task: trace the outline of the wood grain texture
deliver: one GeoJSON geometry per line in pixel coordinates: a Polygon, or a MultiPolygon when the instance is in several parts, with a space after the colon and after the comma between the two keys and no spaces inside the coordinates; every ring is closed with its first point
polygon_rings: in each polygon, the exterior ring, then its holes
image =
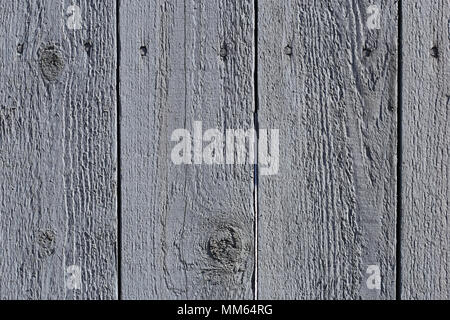
{"type": "Polygon", "coordinates": [[[450,90],[449,82],[450,76],[450,6],[448,1],[415,1],[403,1],[403,30],[402,34],[403,52],[403,111],[402,116],[403,132],[402,137],[403,153],[401,237],[401,298],[406,299],[450,299],[450,251],[449,198],[450,194],[449,175],[449,150],[450,140],[449,124],[450,90]]]}
{"type": "Polygon", "coordinates": [[[68,29],[70,0],[2,1],[0,15],[0,299],[118,299],[120,278],[122,299],[286,299],[395,299],[449,299],[449,120],[450,92],[449,88],[450,8],[448,1],[392,0],[282,0],[144,0],[75,1],[81,9],[82,30],[68,29]],[[175,165],[171,159],[172,148],[178,143],[170,138],[175,129],[185,128],[193,134],[195,121],[202,121],[203,134],[207,129],[272,129],[280,129],[280,167],[277,175],[261,175],[252,164],[222,165],[175,165]],[[366,287],[368,265],[381,267],[381,291],[366,287]],[[117,174],[121,176],[121,266],[118,262],[117,174]],[[81,267],[81,289],[67,288],[67,266],[81,267]],[[372,3],[381,8],[380,30],[369,30],[366,24],[372,3]],[[402,5],[402,36],[397,39],[398,5],[402,5]],[[397,182],[401,187],[401,215],[397,221],[397,182]],[[401,71],[397,68],[398,41],[402,42],[401,71]],[[117,102],[121,110],[120,133],[117,129],[117,102]],[[397,93],[398,73],[402,92],[399,100],[397,93]],[[397,157],[402,158],[401,172],[397,172],[397,157]],[[117,153],[120,152],[121,170],[118,174],[117,153]],[[396,257],[397,231],[400,241],[396,257]]]}
{"type": "Polygon", "coordinates": [[[117,297],[116,247],[117,243],[116,184],[116,95],[115,2],[79,1],[84,25],[82,30],[69,30],[66,25],[66,9],[73,1],[3,1],[0,10],[0,47],[2,58],[0,62],[0,299],[111,299],[117,297]],[[81,289],[71,290],[66,288],[66,266],[75,265],[81,267],[81,289]]]}
{"type": "Polygon", "coordinates": [[[253,1],[216,0],[212,1],[140,1],[122,0],[120,6],[120,86],[121,108],[122,260],[122,298],[127,299],[207,299],[252,298],[253,248],[253,165],[175,165],[171,159],[171,151],[177,142],[171,142],[172,131],[179,128],[187,128],[192,134],[194,121],[203,121],[203,129],[216,128],[223,131],[227,128],[253,128],[253,17],[253,1]]]}
{"type": "Polygon", "coordinates": [[[295,0],[283,1],[259,0],[258,5],[258,76],[259,108],[258,117],[261,128],[280,128],[280,171],[277,176],[259,176],[258,233],[258,298],[265,299],[395,299],[396,184],[397,110],[397,5],[395,1],[376,1],[382,10],[381,30],[368,30],[366,25],[368,1],[311,1],[295,0]],[[381,290],[369,290],[366,285],[368,265],[378,265],[381,270],[381,290]]]}

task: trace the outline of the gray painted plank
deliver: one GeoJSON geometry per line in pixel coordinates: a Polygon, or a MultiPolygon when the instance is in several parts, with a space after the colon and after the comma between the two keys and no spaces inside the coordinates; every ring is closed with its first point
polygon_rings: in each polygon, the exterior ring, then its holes
{"type": "Polygon", "coordinates": [[[72,1],[3,1],[0,10],[0,46],[1,50],[0,69],[0,299],[109,299],[117,297],[116,247],[117,241],[116,200],[116,111],[115,72],[116,68],[115,29],[115,2],[78,1],[84,26],[82,30],[69,30],[66,23],[70,15],[65,14],[72,1]],[[71,289],[75,283],[66,283],[70,278],[65,269],[73,264],[79,266],[81,274],[81,289],[71,289]]]}
{"type": "Polygon", "coordinates": [[[450,299],[450,282],[449,273],[450,253],[449,198],[450,194],[449,175],[449,152],[450,138],[449,125],[450,91],[449,81],[450,77],[449,29],[450,9],[449,2],[445,0],[435,1],[415,1],[403,1],[403,105],[402,120],[403,132],[402,137],[403,153],[401,237],[401,298],[406,299],[450,299]]]}
{"type": "Polygon", "coordinates": [[[258,74],[259,109],[258,116],[260,128],[280,128],[280,170],[278,176],[259,176],[258,233],[258,298],[293,299],[380,299],[395,298],[396,172],[397,123],[396,119],[397,91],[397,1],[375,1],[381,8],[381,30],[368,30],[366,9],[372,1],[314,1],[292,0],[288,1],[260,0],[258,8],[258,74]],[[369,265],[377,265],[381,270],[381,290],[369,289],[366,284],[369,276],[366,272],[369,265]]]}
{"type": "Polygon", "coordinates": [[[253,167],[249,165],[175,165],[171,160],[171,152],[176,143],[170,140],[174,129],[185,128],[192,133],[194,121],[203,121],[203,131],[210,128],[243,128],[253,128],[253,1],[216,0],[212,1],[140,1],[122,0],[120,6],[120,29],[121,51],[120,61],[121,133],[122,253],[122,298],[127,299],[205,299],[252,298],[253,248],[253,167]]]}

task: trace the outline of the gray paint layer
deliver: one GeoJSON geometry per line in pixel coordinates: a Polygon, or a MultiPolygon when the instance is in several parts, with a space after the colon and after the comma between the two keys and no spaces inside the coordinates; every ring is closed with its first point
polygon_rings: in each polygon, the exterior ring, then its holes
{"type": "Polygon", "coordinates": [[[174,129],[185,128],[193,132],[193,121],[203,121],[203,131],[210,128],[243,128],[253,128],[253,1],[140,1],[122,0],[120,8],[121,63],[120,63],[122,199],[122,294],[124,299],[205,299],[252,298],[253,246],[253,167],[249,165],[174,165],[171,160],[171,151],[176,142],[170,141],[174,129]]]}
{"type": "Polygon", "coordinates": [[[0,71],[0,299],[117,299],[117,279],[116,247],[117,243],[116,198],[116,133],[115,70],[116,66],[115,33],[115,2],[79,1],[84,25],[82,30],[68,30],[65,11],[72,1],[42,1],[3,1],[0,7],[0,46],[1,50],[0,71]],[[81,288],[76,290],[67,289],[65,283],[65,269],[73,264],[81,267],[81,288]]]}
{"type": "Polygon", "coordinates": [[[401,233],[402,237],[401,250],[401,295],[403,299],[450,299],[450,280],[449,275],[450,251],[449,198],[450,194],[449,173],[449,152],[450,138],[449,125],[450,91],[449,81],[450,77],[449,31],[450,7],[448,1],[416,1],[403,1],[403,131],[402,140],[403,144],[402,205],[401,233]]]}
{"type": "Polygon", "coordinates": [[[381,1],[382,15],[381,30],[368,30],[366,25],[368,1],[280,1],[260,0],[259,5],[258,45],[259,117],[260,128],[280,128],[280,173],[275,176],[259,176],[258,281],[259,299],[378,299],[395,298],[395,262],[397,107],[397,5],[395,1],[381,1]],[[379,265],[382,278],[381,290],[369,290],[366,284],[368,265],[379,265]]]}
{"type": "Polygon", "coordinates": [[[78,1],[83,23],[82,30],[68,30],[70,0],[3,1],[0,10],[0,294],[0,299],[118,299],[117,212],[117,93],[121,103],[122,208],[121,282],[123,298],[250,299],[258,292],[258,298],[395,299],[396,259],[401,299],[450,299],[448,222],[449,174],[449,7],[447,1],[403,0],[402,106],[397,106],[397,0],[358,1],[248,0],[242,1],[122,0],[116,10],[116,1],[78,1]],[[203,129],[252,128],[256,103],[260,129],[280,129],[280,174],[258,177],[258,211],[254,204],[254,170],[252,165],[174,165],[170,159],[172,130],[184,127],[192,132],[194,120],[203,121],[203,129]],[[397,138],[402,140],[400,254],[396,257],[397,138]],[[368,5],[375,3],[381,8],[381,29],[369,31],[366,26],[368,5]],[[371,290],[366,287],[368,265],[378,265],[381,270],[381,290],[371,290]],[[66,268],[72,265],[81,267],[81,289],[68,290],[66,268]],[[397,110],[402,107],[402,137],[397,137],[397,110]],[[120,92],[116,90],[117,50],[120,54],[120,92]],[[120,44],[116,38],[118,12],[120,17],[120,44]],[[258,71],[258,90],[254,93],[254,71],[258,71]],[[255,14],[258,22],[258,41],[254,40],[255,14]],[[255,270],[255,239],[258,245],[258,262],[255,270]]]}

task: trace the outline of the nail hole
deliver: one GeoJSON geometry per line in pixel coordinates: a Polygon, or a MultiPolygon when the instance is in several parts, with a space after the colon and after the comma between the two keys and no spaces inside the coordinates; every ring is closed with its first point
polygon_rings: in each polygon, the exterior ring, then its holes
{"type": "Polygon", "coordinates": [[[22,53],[23,55],[24,45],[21,43],[17,45],[17,53],[21,55],[22,53]]]}
{"type": "Polygon", "coordinates": [[[363,53],[364,57],[370,57],[372,53],[372,49],[365,47],[363,49],[363,53]]]}
{"type": "Polygon", "coordinates": [[[90,53],[92,46],[92,42],[89,40],[88,40],[84,42],[84,48],[87,53],[90,54],[90,53]]]}
{"type": "Polygon", "coordinates": [[[439,50],[437,46],[433,46],[431,49],[431,56],[437,59],[438,57],[439,59],[439,50]]]}
{"type": "Polygon", "coordinates": [[[225,46],[221,47],[221,48],[219,52],[220,57],[224,58],[228,55],[228,51],[226,47],[225,46]]]}
{"type": "Polygon", "coordinates": [[[391,113],[392,112],[394,111],[394,107],[392,103],[390,101],[388,104],[388,109],[391,113]]]}
{"type": "Polygon", "coordinates": [[[147,54],[147,47],[145,46],[141,46],[140,48],[140,52],[141,56],[146,56],[147,54]]]}
{"type": "Polygon", "coordinates": [[[290,56],[291,54],[292,56],[292,47],[289,45],[288,45],[284,48],[284,52],[285,54],[290,56]]]}

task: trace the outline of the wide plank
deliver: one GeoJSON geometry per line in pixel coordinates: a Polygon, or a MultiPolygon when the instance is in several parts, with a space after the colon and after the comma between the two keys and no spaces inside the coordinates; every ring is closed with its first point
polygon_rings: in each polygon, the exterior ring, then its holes
{"type": "Polygon", "coordinates": [[[402,299],[450,299],[450,277],[449,273],[450,251],[449,199],[450,195],[449,157],[450,135],[449,127],[450,91],[450,73],[449,32],[450,6],[448,1],[414,1],[402,1],[402,98],[403,102],[402,115],[402,188],[401,237],[400,286],[402,299]]]}
{"type": "Polygon", "coordinates": [[[380,29],[369,29],[366,22],[374,13],[366,11],[372,1],[319,1],[291,0],[287,1],[259,0],[258,5],[258,66],[259,128],[280,129],[280,164],[278,176],[259,176],[258,193],[258,299],[395,299],[396,236],[397,80],[397,1],[377,1],[381,14],[380,29]],[[373,276],[380,270],[381,286],[377,289],[373,276]]]}
{"type": "Polygon", "coordinates": [[[115,1],[78,1],[78,7],[73,7],[69,1],[4,1],[0,7],[0,123],[0,299],[113,299],[118,298],[116,180],[117,173],[116,138],[116,21],[115,1]]]}
{"type": "Polygon", "coordinates": [[[254,54],[253,29],[253,1],[216,0],[212,1],[141,1],[121,0],[120,5],[120,32],[121,188],[122,271],[121,294],[123,299],[235,299],[252,298],[254,204],[254,165],[210,165],[203,163],[201,156],[195,160],[203,164],[175,164],[170,157],[177,142],[170,139],[176,129],[185,129],[193,134],[195,122],[201,120],[203,132],[212,127],[222,132],[226,129],[253,129],[253,82],[254,54]]]}

